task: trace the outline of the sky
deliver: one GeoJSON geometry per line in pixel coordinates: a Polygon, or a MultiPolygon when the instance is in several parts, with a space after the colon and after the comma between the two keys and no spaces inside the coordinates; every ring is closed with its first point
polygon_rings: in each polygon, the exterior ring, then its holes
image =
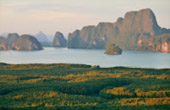
{"type": "Polygon", "coordinates": [[[170,28],[170,0],[0,0],[0,34],[8,32],[13,33],[11,32],[16,32],[20,34],[35,34],[42,30],[45,34],[49,34],[54,35],[56,31],[62,32],[66,36],[71,32],[77,29],[81,29],[83,26],[92,25],[96,25],[100,22],[115,22],[118,17],[124,17],[125,13],[129,11],[137,11],[141,9],[148,8],[152,9],[156,16],[158,24],[162,27],[170,28]]]}

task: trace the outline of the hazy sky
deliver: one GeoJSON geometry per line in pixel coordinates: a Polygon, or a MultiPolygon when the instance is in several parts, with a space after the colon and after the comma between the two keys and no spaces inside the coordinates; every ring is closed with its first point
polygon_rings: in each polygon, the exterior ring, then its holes
{"type": "Polygon", "coordinates": [[[69,32],[73,32],[76,29],[80,29],[84,26],[89,25],[95,25],[101,22],[115,22],[118,17],[124,17],[124,14],[128,11],[133,11],[145,8],[149,8],[152,9],[156,16],[158,24],[162,27],[170,28],[170,0],[0,0],[0,33],[9,32],[16,32],[20,34],[35,34],[42,31],[47,34],[53,34],[57,31],[62,31],[66,36],[69,32]]]}

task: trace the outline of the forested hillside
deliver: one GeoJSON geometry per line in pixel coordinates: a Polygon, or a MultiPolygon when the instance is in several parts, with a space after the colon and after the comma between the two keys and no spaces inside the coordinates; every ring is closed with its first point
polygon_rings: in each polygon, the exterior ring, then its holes
{"type": "Polygon", "coordinates": [[[81,65],[71,64],[38,64],[16,65],[0,64],[0,110],[9,109],[20,110],[24,109],[28,110],[33,109],[33,110],[37,109],[42,110],[46,109],[53,110],[106,110],[139,110],[143,109],[148,110],[170,110],[170,69],[151,69],[129,68],[122,67],[106,68],[101,68],[98,66],[81,65]]]}

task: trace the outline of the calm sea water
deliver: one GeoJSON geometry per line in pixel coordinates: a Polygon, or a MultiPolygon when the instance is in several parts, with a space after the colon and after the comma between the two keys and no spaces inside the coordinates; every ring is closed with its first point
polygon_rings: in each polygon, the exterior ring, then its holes
{"type": "Polygon", "coordinates": [[[58,48],[48,47],[41,51],[11,51],[13,50],[7,51],[0,51],[0,62],[3,62],[13,64],[19,64],[38,63],[65,63],[84,64],[95,65],[99,65],[102,67],[108,67],[121,66],[132,67],[151,68],[170,68],[170,53],[147,52],[140,51],[124,50],[122,54],[123,55],[108,55],[104,54],[104,50],[96,50],[80,49],[76,49],[58,48]]]}

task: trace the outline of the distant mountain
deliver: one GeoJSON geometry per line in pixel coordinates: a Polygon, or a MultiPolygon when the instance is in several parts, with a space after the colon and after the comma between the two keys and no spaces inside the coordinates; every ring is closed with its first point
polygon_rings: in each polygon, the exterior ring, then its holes
{"type": "Polygon", "coordinates": [[[56,47],[66,47],[67,42],[65,38],[64,39],[64,35],[60,32],[56,32],[56,33],[53,40],[53,46],[56,47]]]}
{"type": "Polygon", "coordinates": [[[9,33],[2,33],[0,36],[6,38],[7,38],[9,33]]]}
{"type": "Polygon", "coordinates": [[[38,41],[42,43],[45,42],[49,42],[49,39],[48,38],[44,33],[40,31],[40,32],[35,35],[35,39],[36,37],[38,41]]]}
{"type": "Polygon", "coordinates": [[[56,36],[52,34],[48,34],[46,35],[49,40],[49,42],[53,42],[54,36],[56,36]]]}
{"type": "Polygon", "coordinates": [[[149,51],[170,52],[170,29],[161,28],[157,23],[156,18],[154,14],[151,9],[141,9],[143,10],[127,12],[124,18],[119,17],[115,23],[100,23],[96,26],[86,26],[81,29],[83,30],[77,30],[72,33],[69,34],[68,43],[68,48],[97,48],[101,49],[106,47],[106,44],[110,43],[115,44],[121,48],[124,49],[129,49],[138,50],[149,51]]]}
{"type": "Polygon", "coordinates": [[[35,37],[28,35],[22,35],[20,36],[16,33],[10,33],[7,38],[1,37],[0,38],[0,50],[11,50],[26,51],[37,50],[41,50],[43,49],[42,46],[35,37]]]}

